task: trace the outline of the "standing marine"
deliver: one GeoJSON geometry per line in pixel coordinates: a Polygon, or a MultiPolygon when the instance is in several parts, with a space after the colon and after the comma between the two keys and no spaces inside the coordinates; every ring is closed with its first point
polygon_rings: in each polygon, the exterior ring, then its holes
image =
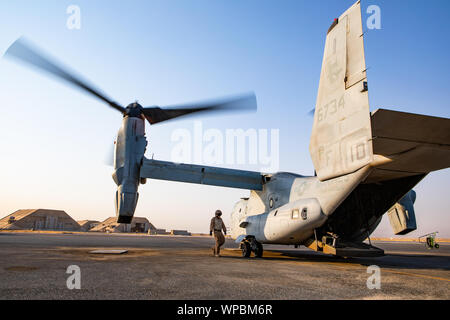
{"type": "Polygon", "coordinates": [[[210,234],[211,236],[214,232],[215,246],[213,249],[214,250],[214,254],[216,257],[220,257],[220,248],[224,243],[225,242],[226,228],[224,223],[221,217],[222,213],[221,210],[216,210],[215,215],[216,216],[211,219],[210,228],[210,234]]]}

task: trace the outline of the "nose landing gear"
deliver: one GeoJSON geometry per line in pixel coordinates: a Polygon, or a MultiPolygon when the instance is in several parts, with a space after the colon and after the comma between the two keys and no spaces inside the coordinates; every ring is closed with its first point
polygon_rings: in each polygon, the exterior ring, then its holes
{"type": "Polygon", "coordinates": [[[250,236],[246,238],[240,243],[240,248],[242,252],[242,256],[247,258],[250,257],[251,253],[253,252],[255,256],[255,257],[260,258],[263,256],[263,245],[257,241],[254,237],[250,236]]]}

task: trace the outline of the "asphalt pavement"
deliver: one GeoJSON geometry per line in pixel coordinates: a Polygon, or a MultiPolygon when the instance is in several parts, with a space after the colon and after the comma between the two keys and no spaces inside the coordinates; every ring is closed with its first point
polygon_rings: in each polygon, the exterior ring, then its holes
{"type": "Polygon", "coordinates": [[[263,258],[243,258],[234,241],[227,238],[220,259],[212,255],[213,238],[208,237],[131,235],[117,234],[69,233],[61,234],[27,233],[0,233],[0,299],[232,299],[425,299],[450,299],[450,244],[441,243],[440,249],[429,250],[423,244],[413,243],[375,241],[374,245],[385,250],[385,256],[374,258],[341,258],[317,253],[303,247],[266,245],[263,258]],[[73,287],[73,269],[75,265],[80,272],[80,289],[69,289],[67,284],[73,287]],[[102,249],[120,249],[129,251],[123,254],[93,254],[88,252],[102,249]]]}

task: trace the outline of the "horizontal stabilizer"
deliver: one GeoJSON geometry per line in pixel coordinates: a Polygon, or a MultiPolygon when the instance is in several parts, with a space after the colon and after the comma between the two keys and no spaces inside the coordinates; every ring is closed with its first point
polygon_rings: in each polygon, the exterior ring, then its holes
{"type": "Polygon", "coordinates": [[[394,161],[378,167],[371,173],[365,182],[376,182],[395,179],[403,177],[422,174],[450,167],[450,119],[395,111],[380,109],[372,113],[371,119],[373,152],[391,159],[394,161]]]}
{"type": "Polygon", "coordinates": [[[140,174],[141,178],[146,178],[175,181],[226,187],[253,190],[262,190],[264,177],[261,173],[249,171],[231,169],[197,165],[176,163],[163,161],[144,159],[141,167],[140,174]]]}

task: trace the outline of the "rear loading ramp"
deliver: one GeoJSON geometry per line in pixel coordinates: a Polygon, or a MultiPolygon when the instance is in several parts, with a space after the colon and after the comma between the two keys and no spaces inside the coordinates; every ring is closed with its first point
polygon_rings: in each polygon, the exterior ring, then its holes
{"type": "Polygon", "coordinates": [[[351,242],[343,242],[333,238],[329,237],[323,237],[322,242],[314,239],[309,239],[304,245],[309,248],[315,251],[320,252],[327,254],[344,257],[375,257],[384,256],[384,250],[368,244],[360,242],[361,243],[351,242]]]}

